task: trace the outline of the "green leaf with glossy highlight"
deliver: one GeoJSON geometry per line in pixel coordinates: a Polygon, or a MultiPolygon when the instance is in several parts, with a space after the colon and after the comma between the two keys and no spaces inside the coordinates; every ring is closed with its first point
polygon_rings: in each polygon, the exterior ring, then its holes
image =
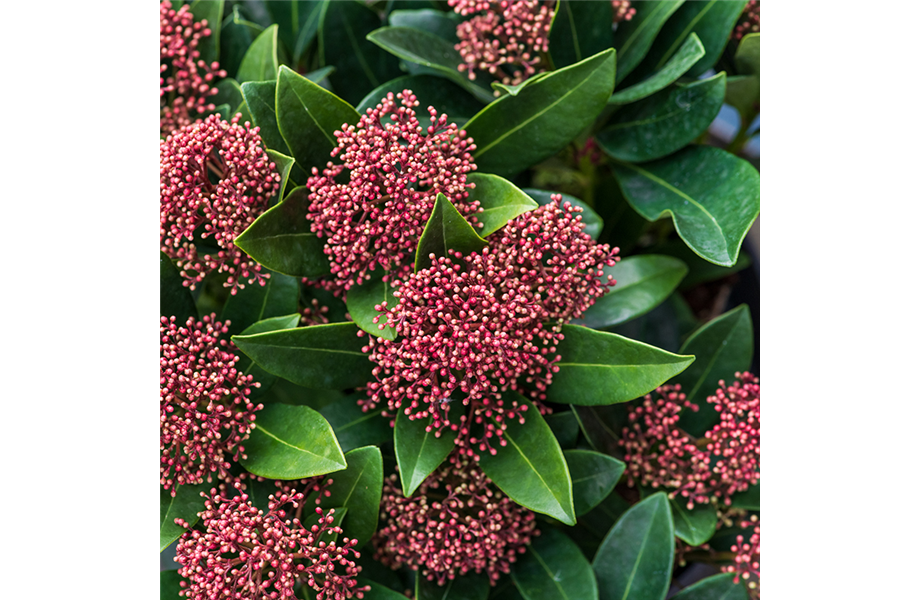
{"type": "Polygon", "coordinates": [[[615,92],[608,100],[608,105],[623,105],[631,103],[651,95],[663,89],[675,81],[705,55],[705,50],[696,33],[691,33],[680,48],[662,69],[642,81],[631,86],[615,92]]]}
{"type": "Polygon", "coordinates": [[[574,542],[562,532],[556,529],[544,528],[539,536],[533,538],[525,553],[512,565],[511,576],[522,596],[527,600],[598,600],[598,588],[596,578],[590,564],[574,542]]]}
{"type": "Polygon", "coordinates": [[[399,301],[393,295],[394,288],[391,283],[382,280],[383,274],[378,272],[375,277],[349,289],[346,304],[353,321],[363,330],[371,335],[393,341],[396,337],[396,331],[394,327],[387,326],[388,320],[387,313],[376,310],[376,306],[385,306],[391,309],[395,308],[399,301]],[[375,317],[379,317],[378,323],[373,322],[375,317]]]}
{"type": "Polygon", "coordinates": [[[367,543],[376,531],[383,484],[383,464],[380,449],[371,445],[348,451],[344,456],[349,466],[343,471],[333,474],[333,483],[328,489],[330,496],[322,499],[321,504],[323,508],[342,506],[347,508],[348,512],[342,525],[346,537],[358,540],[358,548],[367,543]]]}
{"type": "Polygon", "coordinates": [[[476,219],[483,224],[483,228],[478,230],[478,235],[484,238],[500,229],[512,219],[538,207],[538,204],[523,191],[506,179],[496,175],[481,173],[469,173],[466,181],[475,185],[474,189],[470,190],[468,201],[479,201],[483,211],[476,214],[476,219]]]}
{"type": "Polygon", "coordinates": [[[749,596],[742,583],[734,583],[734,573],[721,573],[701,580],[680,591],[670,600],[749,600],[749,596]]]}
{"type": "Polygon", "coordinates": [[[561,0],[557,5],[552,22],[549,37],[549,49],[556,69],[570,65],[611,47],[613,39],[611,26],[613,11],[610,2],[592,2],[561,0]]]}
{"type": "Polygon", "coordinates": [[[714,504],[695,504],[693,509],[687,509],[687,499],[679,495],[670,501],[676,536],[693,546],[698,546],[708,541],[715,532],[718,520],[714,504]]]}
{"type": "Polygon", "coordinates": [[[206,481],[200,484],[178,486],[176,490],[176,496],[172,497],[169,492],[161,488],[160,495],[160,553],[164,550],[187,530],[176,524],[173,520],[180,518],[186,521],[192,527],[199,519],[197,512],[204,510],[204,498],[199,495],[203,491],[207,492],[211,487],[216,486],[216,482],[210,483],[206,481]]]}
{"type": "Polygon", "coordinates": [[[564,454],[572,480],[575,512],[577,516],[587,513],[603,501],[610,493],[620,478],[626,467],[625,463],[613,457],[601,453],[588,450],[565,450],[564,454]]]}
{"type": "Polygon", "coordinates": [[[432,265],[431,255],[438,257],[448,256],[448,250],[460,251],[463,255],[480,251],[489,244],[479,236],[474,229],[443,194],[438,193],[431,215],[420,238],[416,252],[415,265],[416,272],[432,265]]]}
{"type": "MultiPolygon", "coordinates": [[[[397,415],[393,434],[396,457],[399,468],[400,478],[403,494],[406,498],[410,497],[431,473],[440,466],[454,448],[455,433],[444,427],[439,434],[436,430],[426,431],[426,427],[432,423],[432,417],[412,420],[400,409],[397,415]]],[[[465,410],[461,404],[448,411],[449,422],[459,425],[460,417],[465,410]]]]}
{"type": "Polygon", "coordinates": [[[278,37],[278,25],[274,24],[262,32],[253,42],[242,59],[236,78],[239,82],[275,80],[279,66],[277,53],[278,37]]]}
{"type": "Polygon", "coordinates": [[[631,5],[636,9],[636,13],[631,20],[619,23],[615,33],[613,46],[617,49],[618,59],[616,80],[618,84],[637,67],[648,52],[657,35],[670,16],[683,4],[683,0],[644,0],[631,5]]]}

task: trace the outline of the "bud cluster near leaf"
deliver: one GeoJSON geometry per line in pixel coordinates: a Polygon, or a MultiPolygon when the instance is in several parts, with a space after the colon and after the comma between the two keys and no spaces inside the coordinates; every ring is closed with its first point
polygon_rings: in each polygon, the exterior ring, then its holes
{"type": "Polygon", "coordinates": [[[410,2],[165,0],[160,5],[161,83],[160,118],[161,598],[503,600],[638,598],[664,600],[677,581],[680,600],[760,598],[760,396],[757,304],[760,245],[749,234],[759,214],[759,2],[572,1],[568,0],[410,2]],[[726,111],[737,111],[741,126],[728,138],[712,123],[726,111]]]}

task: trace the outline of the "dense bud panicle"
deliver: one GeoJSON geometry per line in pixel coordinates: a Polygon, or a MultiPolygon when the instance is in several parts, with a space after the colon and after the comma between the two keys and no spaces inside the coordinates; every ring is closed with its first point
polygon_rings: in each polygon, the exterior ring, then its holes
{"type": "Polygon", "coordinates": [[[613,18],[614,23],[631,20],[636,15],[636,8],[631,6],[631,0],[610,0],[614,11],[613,18]]]}
{"type": "Polygon", "coordinates": [[[533,513],[513,501],[496,488],[475,463],[455,453],[424,481],[411,498],[404,498],[396,473],[385,480],[381,504],[380,527],[372,540],[376,550],[375,558],[391,568],[397,569],[405,565],[440,585],[468,573],[486,573],[493,587],[502,573],[509,573],[511,566],[537,533],[533,513]]]}
{"type": "Polygon", "coordinates": [[[211,35],[207,21],[195,22],[187,4],[174,11],[170,0],[164,0],[160,6],[160,87],[161,106],[160,127],[162,136],[190,123],[204,113],[216,109],[209,98],[219,92],[213,85],[216,79],[228,76],[226,71],[220,69],[217,61],[209,64],[200,59],[199,45],[202,39],[211,35]]]}
{"type": "Polygon", "coordinates": [[[733,38],[740,41],[746,35],[750,33],[756,33],[760,32],[760,0],[749,0],[743,11],[735,28],[733,34],[733,38]]]}
{"type": "Polygon", "coordinates": [[[624,428],[620,445],[625,447],[628,484],[668,488],[672,498],[679,495],[687,499],[687,505],[691,510],[695,503],[707,503],[719,499],[730,507],[732,494],[745,490],[759,480],[760,436],[760,388],[758,379],[748,372],[735,374],[740,379],[728,387],[722,381],[716,394],[707,398],[720,415],[720,422],[696,440],[678,427],[681,409],[699,410],[697,406],[687,401],[679,385],[658,387],[656,397],[648,394],[641,404],[631,407],[629,414],[630,425],[624,428]]]}
{"type": "Polygon", "coordinates": [[[253,404],[248,398],[252,388],[260,385],[249,375],[243,375],[234,367],[239,359],[231,350],[233,344],[222,337],[228,330],[227,323],[219,322],[213,314],[199,321],[191,316],[183,326],[177,325],[175,317],[161,317],[160,337],[161,433],[161,485],[174,496],[176,486],[211,481],[213,476],[224,478],[230,466],[229,458],[235,461],[245,457],[242,442],[248,438],[255,419],[255,412],[263,408],[262,404],[253,404]]]}
{"type": "Polygon", "coordinates": [[[395,95],[391,93],[361,118],[357,126],[346,125],[334,133],[339,143],[330,156],[341,158],[341,164],[328,163],[321,175],[315,166],[307,183],[311,202],[307,216],[311,223],[311,230],[325,241],[324,251],[329,258],[336,292],[340,294],[368,279],[370,272],[378,268],[389,272],[388,278],[400,280],[411,272],[415,250],[439,192],[444,194],[464,217],[476,227],[475,214],[480,210],[477,202],[468,202],[467,174],[476,168],[470,153],[476,148],[471,138],[429,106],[430,125],[426,128],[419,124],[414,108],[420,104],[410,89],[395,95]],[[337,183],[333,178],[348,170],[348,183],[337,183]]]}
{"type": "Polygon", "coordinates": [[[246,283],[264,285],[269,275],[261,272],[261,267],[234,244],[234,240],[269,206],[269,202],[279,191],[281,178],[262,145],[258,127],[250,128],[250,124],[239,125],[239,113],[228,123],[215,114],[170,134],[160,145],[161,250],[170,257],[179,261],[185,283],[192,289],[211,271],[230,273],[224,287],[230,287],[233,294],[246,283]],[[212,236],[220,250],[213,254],[200,255],[193,240],[197,233],[203,240],[212,236]]]}
{"type": "Polygon", "coordinates": [[[500,446],[506,443],[501,437],[508,419],[524,420],[524,409],[513,399],[502,399],[502,392],[513,390],[530,395],[540,408],[559,357],[555,348],[562,338],[561,324],[578,317],[616,282],[603,279],[603,266],[616,264],[618,249],[596,244],[584,231],[579,209],[555,194],[551,203],[517,217],[490,237],[490,247],[467,255],[452,251],[449,256],[436,258],[431,266],[409,276],[393,295],[399,298],[398,306],[377,308],[388,315],[388,326],[396,328],[396,341],[372,337],[364,349],[376,365],[364,405],[366,411],[383,402],[392,414],[402,410],[411,419],[434,417],[429,430],[449,426],[456,434],[456,442],[470,455],[487,450],[494,454],[490,439],[497,435],[500,446]],[[466,410],[463,406],[472,406],[459,424],[447,422],[448,410],[466,410]],[[485,428],[481,438],[472,437],[473,424],[485,428]]]}
{"type": "MultiPolygon", "coordinates": [[[[306,501],[302,493],[280,493],[269,497],[268,512],[257,509],[246,493],[230,498],[213,489],[210,496],[205,495],[205,510],[199,513],[204,531],[192,529],[183,534],[177,545],[175,561],[181,564],[179,574],[188,580],[181,582],[180,595],[191,600],[222,600],[226,599],[273,600],[295,597],[294,587],[299,580],[317,591],[316,600],[342,600],[363,597],[369,587],[358,588],[356,578],[361,569],[351,559],[360,557],[360,553],[354,550],[358,540],[343,538],[340,543],[320,541],[323,534],[342,534],[342,528],[333,525],[335,509],[326,512],[316,507],[317,524],[306,528],[297,517],[289,520],[284,504],[296,509],[306,501]]],[[[179,518],[175,522],[185,527],[190,526],[179,518]]],[[[234,483],[238,491],[242,488],[241,483],[234,483]]]]}
{"type": "Polygon", "coordinates": [[[731,546],[731,551],[736,553],[732,564],[722,567],[722,571],[735,574],[734,582],[739,583],[742,579],[752,599],[756,600],[760,599],[760,525],[758,515],[751,515],[750,520],[740,522],[742,528],[751,530],[749,538],[746,542],[744,534],[737,535],[735,544],[731,546]]]}

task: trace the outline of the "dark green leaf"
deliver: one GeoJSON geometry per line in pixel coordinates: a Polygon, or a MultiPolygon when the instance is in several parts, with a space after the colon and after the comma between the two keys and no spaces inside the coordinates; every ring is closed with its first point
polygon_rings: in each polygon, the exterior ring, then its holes
{"type": "Polygon", "coordinates": [[[278,67],[277,45],[278,31],[278,25],[274,24],[263,31],[251,45],[242,59],[236,79],[241,82],[254,81],[274,81],[277,75],[278,67]]]}
{"type": "Polygon", "coordinates": [[[516,398],[519,405],[528,407],[523,414],[526,420],[523,425],[517,420],[506,421],[507,427],[502,437],[507,441],[507,446],[497,448],[497,454],[482,453],[480,466],[488,477],[506,494],[517,503],[537,512],[551,516],[569,525],[575,524],[571,479],[561,448],[538,410],[523,396],[511,391],[503,393],[506,402],[516,398]]]}
{"type": "Polygon", "coordinates": [[[237,347],[267,371],[302,386],[320,389],[342,389],[355,387],[366,383],[370,378],[372,365],[362,350],[364,343],[357,335],[358,327],[352,323],[334,323],[247,336],[236,336],[232,338],[237,347]]]}
{"type": "Polygon", "coordinates": [[[182,590],[180,583],[183,579],[178,573],[178,569],[160,571],[160,600],[180,600],[179,592],[182,590]]]}
{"type": "MultiPolygon", "coordinates": [[[[277,273],[273,273],[265,285],[251,284],[240,290],[234,295],[229,296],[220,317],[221,320],[230,320],[229,335],[236,335],[254,323],[269,318],[298,312],[298,303],[300,284],[298,279],[277,273]]],[[[296,321],[289,327],[296,327],[296,321]]]]}
{"type": "Polygon", "coordinates": [[[667,215],[672,217],[678,234],[698,255],[716,264],[729,267],[735,263],[744,237],[759,213],[760,193],[759,173],[750,163],[720,149],[706,146],[690,146],[671,156],[641,166],[616,162],[614,172],[627,199],[633,208],[650,222],[667,215]]]}
{"type": "Polygon", "coordinates": [[[231,109],[229,104],[223,104],[216,106],[214,111],[207,114],[218,114],[223,121],[228,121],[232,118],[231,109]]]}
{"type": "Polygon", "coordinates": [[[447,581],[444,586],[438,586],[436,581],[430,581],[421,575],[416,578],[415,600],[484,600],[488,598],[490,589],[489,580],[485,573],[479,574],[469,573],[447,581]]]}
{"type": "Polygon", "coordinates": [[[558,346],[558,352],[562,359],[556,365],[559,369],[547,391],[547,400],[551,402],[585,405],[605,405],[628,401],[641,396],[661,385],[685,369],[693,362],[695,357],[676,355],[643,343],[610,333],[601,332],[575,325],[564,325],[562,330],[565,338],[558,346]]]}
{"type": "Polygon", "coordinates": [[[363,330],[371,334],[391,341],[396,338],[396,331],[394,327],[387,326],[388,316],[384,313],[377,310],[376,306],[394,308],[400,302],[393,295],[394,288],[391,283],[382,281],[383,274],[379,273],[376,277],[366,281],[360,285],[351,287],[347,295],[347,308],[354,322],[363,330]],[[379,316],[379,323],[373,322],[379,316]]]}
{"type": "Polygon", "coordinates": [[[740,271],[750,266],[751,262],[750,256],[742,249],[739,253],[738,260],[730,267],[723,267],[712,263],[702,258],[695,253],[680,239],[667,241],[648,248],[649,253],[668,255],[677,258],[686,264],[689,270],[687,274],[678,286],[678,290],[683,291],[691,289],[701,284],[721,279],[740,271]]]}
{"type": "Polygon", "coordinates": [[[220,66],[229,73],[236,73],[248,48],[263,29],[260,25],[244,20],[239,11],[239,5],[232,6],[232,11],[224,20],[221,30],[220,44],[221,48],[220,57],[221,55],[220,66]]]}
{"type": "Polygon", "coordinates": [[[328,489],[331,495],[323,499],[321,503],[322,508],[341,506],[348,508],[348,513],[342,525],[345,537],[358,540],[358,548],[368,542],[376,530],[383,483],[383,463],[379,448],[372,446],[366,446],[348,451],[345,456],[349,467],[345,470],[332,475],[333,483],[328,489]]]}
{"type": "Polygon", "coordinates": [[[577,439],[579,428],[577,417],[573,411],[558,412],[545,416],[544,419],[550,427],[560,446],[563,450],[574,447],[577,439]]]}
{"type": "Polygon", "coordinates": [[[295,63],[299,62],[307,48],[316,36],[318,31],[322,9],[322,2],[298,0],[296,3],[298,7],[298,15],[299,31],[293,49],[293,59],[295,63]]]}
{"type": "MultiPolygon", "coordinates": [[[[454,448],[455,434],[447,427],[439,432],[435,430],[426,432],[426,428],[431,424],[432,418],[410,420],[406,414],[400,410],[397,415],[393,436],[403,495],[408,499],[433,471],[438,468],[454,448]]],[[[458,424],[464,408],[459,406],[447,412],[450,423],[458,424]]]]}
{"type": "Polygon", "coordinates": [[[751,74],[760,77],[760,33],[753,33],[744,36],[739,45],[734,58],[736,67],[741,74],[751,74]]]}
{"type": "Polygon", "coordinates": [[[693,65],[705,55],[705,50],[696,33],[691,33],[680,48],[671,58],[664,67],[643,81],[616,92],[608,99],[608,104],[625,105],[649,96],[663,89],[675,81],[693,65]]]}
{"type": "Polygon", "coordinates": [[[418,30],[431,33],[454,44],[459,41],[456,34],[457,23],[465,18],[453,12],[447,13],[432,9],[418,9],[414,10],[394,10],[389,15],[389,25],[396,27],[412,28],[418,30]]]}
{"type": "Polygon", "coordinates": [[[585,226],[583,231],[596,240],[597,240],[604,226],[604,221],[590,206],[581,200],[573,196],[567,194],[542,190],[531,188],[525,188],[523,191],[536,201],[540,205],[544,205],[548,204],[552,201],[551,196],[557,193],[562,196],[562,203],[568,202],[582,209],[581,216],[585,226]]]}
{"type": "Polygon", "coordinates": [[[512,219],[524,213],[537,208],[538,204],[523,191],[507,180],[499,176],[483,173],[470,173],[467,177],[468,182],[474,184],[475,188],[470,191],[468,201],[478,200],[484,211],[476,214],[477,220],[483,224],[483,228],[477,230],[479,235],[484,238],[498,230],[512,219]]]}
{"type": "Polygon", "coordinates": [[[211,35],[200,39],[197,49],[200,53],[199,59],[209,64],[215,61],[219,61],[220,39],[220,32],[222,23],[224,4],[224,0],[195,0],[189,7],[190,12],[194,15],[196,21],[206,21],[207,28],[211,30],[211,35]]]}
{"type": "Polygon", "coordinates": [[[300,321],[300,313],[291,314],[273,317],[263,319],[247,327],[242,331],[241,335],[253,335],[273,331],[292,329],[296,327],[300,321]]]}
{"type": "Polygon", "coordinates": [[[633,103],[616,112],[609,124],[596,138],[598,143],[606,153],[620,160],[642,162],[666,156],[685,146],[705,131],[716,117],[725,97],[726,76],[724,72],[708,79],[685,84],[678,83],[641,101],[633,103]]]}
{"type": "Polygon", "coordinates": [[[684,589],[674,596],[671,600],[748,600],[749,596],[743,585],[734,583],[734,573],[723,573],[703,579],[684,589]]]}
{"type": "Polygon", "coordinates": [[[630,504],[615,491],[610,494],[596,507],[587,513],[578,517],[578,522],[575,527],[567,530],[567,534],[575,541],[585,556],[590,557],[594,556],[607,533],[623,513],[630,508],[630,504]]]}
{"type": "Polygon", "coordinates": [[[741,125],[745,130],[759,111],[760,87],[759,77],[752,75],[731,76],[727,80],[725,102],[737,109],[742,121],[741,125]]]}
{"type": "Polygon", "coordinates": [[[183,326],[189,317],[198,318],[198,312],[189,288],[183,285],[184,279],[169,257],[160,251],[160,314],[167,317],[175,316],[177,325],[183,326]]]}
{"type": "Polygon", "coordinates": [[[626,422],[627,404],[608,406],[580,406],[572,405],[573,412],[577,418],[579,426],[590,446],[600,452],[610,455],[622,455],[622,450],[618,444],[623,426],[626,422]]]}
{"type": "Polygon", "coordinates": [[[506,95],[485,107],[466,124],[465,130],[475,140],[477,147],[473,155],[479,171],[493,173],[509,178],[530,166],[557,153],[594,121],[595,117],[602,111],[612,91],[616,66],[615,51],[610,49],[572,65],[556,71],[527,86],[516,96],[506,95]]]}
{"type": "MultiPolygon", "coordinates": [[[[241,85],[242,94],[252,118],[252,122],[260,128],[259,134],[267,149],[273,150],[283,155],[290,155],[291,151],[280,132],[275,110],[276,81],[265,81],[263,82],[247,82],[241,85]]],[[[293,169],[293,179],[299,183],[307,183],[307,171],[295,162],[293,169]]]]}
{"type": "Polygon", "coordinates": [[[457,70],[458,65],[462,64],[463,60],[451,42],[433,33],[408,27],[383,27],[368,34],[367,39],[387,51],[398,57],[418,64],[433,70],[441,76],[452,81],[484,103],[490,102],[493,98],[491,92],[469,80],[467,76],[457,70]]]}
{"type": "Polygon", "coordinates": [[[668,0],[645,0],[635,3],[636,13],[631,20],[619,23],[614,36],[614,46],[617,52],[617,84],[633,71],[647,54],[658,33],[671,15],[683,4],[683,0],[676,1],[668,0]]]}
{"type": "Polygon", "coordinates": [[[480,251],[489,244],[481,238],[447,198],[443,194],[438,193],[431,215],[420,238],[416,253],[415,266],[416,271],[429,267],[432,263],[431,256],[439,257],[448,256],[448,250],[454,250],[466,254],[480,251]]]}
{"type": "Polygon", "coordinates": [[[585,514],[594,508],[610,494],[625,469],[625,463],[605,454],[587,450],[566,450],[564,454],[572,480],[575,511],[577,515],[585,514]]]}
{"type": "Polygon", "coordinates": [[[510,577],[506,577],[500,581],[499,584],[491,590],[487,600],[525,600],[510,577]]]}
{"type": "Polygon", "coordinates": [[[609,329],[609,331],[631,339],[637,340],[677,354],[683,341],[699,323],[693,314],[692,310],[680,294],[672,294],[667,300],[646,314],[609,329]]]}
{"type": "Polygon", "coordinates": [[[758,483],[751,486],[743,492],[737,492],[731,496],[731,504],[732,508],[737,508],[758,511],[760,510],[760,497],[759,480],[758,483]]]}
{"type": "Polygon", "coordinates": [[[240,84],[234,79],[230,78],[226,78],[217,83],[216,87],[218,91],[216,95],[211,97],[210,101],[217,105],[226,104],[231,107],[236,108],[244,101],[242,96],[240,84]]]}
{"type": "Polygon", "coordinates": [[[674,555],[674,527],[666,495],[660,492],[650,496],[629,509],[610,531],[598,550],[593,562],[602,600],[664,600],[670,584],[674,555]]]}
{"type": "Polygon", "coordinates": [[[685,411],[681,413],[681,428],[698,437],[719,420],[718,414],[705,399],[718,389],[720,380],[733,381],[736,372],[749,370],[753,355],[753,326],[748,305],[742,305],[709,322],[691,335],[681,348],[681,352],[693,352],[697,357],[697,361],[674,381],[680,384],[689,401],[696,403],[700,408],[699,412],[685,411]]]}
{"type": "Polygon", "coordinates": [[[342,128],[344,124],[356,125],[360,117],[349,104],[309,79],[282,65],[279,70],[276,89],[275,108],[279,131],[298,164],[308,173],[314,166],[322,170],[330,158],[330,152],[338,145],[333,132],[342,128]]]}
{"type": "Polygon", "coordinates": [[[319,84],[331,74],[335,71],[335,67],[331,66],[327,66],[310,72],[305,75],[306,78],[315,83],[319,84]]]}
{"type": "Polygon", "coordinates": [[[549,39],[549,46],[555,68],[568,66],[611,47],[613,39],[611,26],[613,15],[611,4],[607,2],[591,2],[562,0],[558,3],[553,19],[549,39]]]}
{"type": "Polygon", "coordinates": [[[614,275],[617,284],[585,312],[581,318],[572,322],[596,329],[600,329],[621,323],[646,313],[665,300],[674,290],[687,272],[687,266],[681,261],[672,257],[661,255],[642,255],[629,257],[621,261],[614,267],[604,267],[604,275],[614,275]]]}
{"type": "Polygon", "coordinates": [[[324,242],[310,231],[310,222],[305,218],[310,203],[308,190],[304,187],[298,187],[291,192],[284,201],[264,213],[255,221],[235,240],[235,244],[262,265],[284,274],[299,277],[318,277],[329,272],[328,260],[323,252],[324,242]]]}
{"type": "Polygon", "coordinates": [[[172,497],[168,491],[161,489],[160,494],[160,553],[164,550],[187,530],[173,521],[179,517],[192,526],[198,521],[198,512],[204,510],[204,499],[199,495],[202,491],[206,492],[216,485],[216,482],[212,483],[206,481],[197,485],[186,485],[178,486],[176,490],[176,496],[172,497]]]}
{"type": "Polygon", "coordinates": [[[356,108],[358,113],[365,114],[368,108],[374,108],[391,91],[394,95],[406,89],[411,90],[416,96],[420,105],[415,109],[417,113],[424,115],[428,106],[432,106],[441,114],[446,114],[450,123],[457,123],[460,128],[482,108],[482,104],[469,95],[466,91],[452,82],[432,75],[423,74],[404,76],[388,81],[369,93],[356,108]]]}
{"type": "Polygon", "coordinates": [[[596,600],[598,596],[597,582],[590,564],[573,541],[561,531],[553,529],[543,529],[541,534],[533,539],[526,552],[512,566],[511,575],[518,589],[526,600],[596,600]]]}
{"type": "Polygon", "coordinates": [[[290,480],[311,477],[342,470],[346,467],[346,460],[329,423],[316,411],[306,406],[295,406],[283,404],[269,404],[257,413],[254,427],[245,445],[247,457],[240,462],[250,473],[270,479],[290,480]]]}
{"type": "Polygon", "coordinates": [[[393,437],[392,429],[389,424],[390,419],[382,416],[383,407],[365,413],[359,405],[355,395],[351,395],[322,407],[319,411],[327,420],[332,427],[343,451],[346,452],[364,445],[378,445],[388,441],[393,437]]]}
{"type": "Polygon", "coordinates": [[[490,86],[494,89],[508,95],[515,96],[519,94],[526,86],[530,85],[550,74],[553,71],[547,71],[535,74],[520,84],[514,85],[508,85],[495,81],[491,82],[490,86]]]}
{"type": "Polygon", "coordinates": [[[708,541],[712,536],[716,529],[718,518],[714,504],[695,504],[692,510],[687,508],[687,499],[678,496],[670,501],[676,536],[693,546],[698,546],[708,541]]]}
{"type": "MultiPolygon", "coordinates": [[[[278,378],[252,362],[247,356],[241,356],[241,360],[237,363],[236,368],[245,375],[252,375],[255,382],[260,383],[259,387],[253,387],[249,398],[254,401],[263,399],[275,383],[278,378]]],[[[261,320],[247,327],[242,331],[240,335],[250,335],[272,331],[291,329],[297,326],[300,321],[300,313],[295,313],[261,320]]]]}
{"type": "Polygon", "coordinates": [[[280,199],[285,197],[284,191],[288,186],[288,182],[291,171],[295,163],[293,158],[271,149],[267,149],[266,153],[275,165],[276,171],[281,175],[281,179],[278,193],[272,201],[273,205],[277,203],[280,199]]]}
{"type": "Polygon", "coordinates": [[[383,585],[362,577],[357,577],[357,583],[358,587],[371,586],[371,590],[364,592],[363,600],[406,600],[406,596],[383,585]]]}

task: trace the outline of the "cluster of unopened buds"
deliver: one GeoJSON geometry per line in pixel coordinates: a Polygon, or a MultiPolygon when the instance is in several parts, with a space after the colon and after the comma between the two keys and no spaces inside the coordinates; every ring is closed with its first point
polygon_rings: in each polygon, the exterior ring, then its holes
{"type": "Polygon", "coordinates": [[[631,0],[610,0],[613,8],[613,22],[617,23],[630,20],[636,15],[636,8],[632,6],[631,0]]]}
{"type": "Polygon", "coordinates": [[[216,109],[210,98],[219,92],[214,85],[216,79],[226,77],[227,73],[215,61],[209,64],[200,58],[200,46],[202,39],[212,35],[207,20],[196,22],[187,4],[175,10],[169,0],[162,0],[160,7],[160,93],[161,101],[160,130],[163,135],[189,124],[207,111],[216,109]]]}
{"type": "Polygon", "coordinates": [[[758,515],[751,515],[750,519],[741,522],[740,526],[744,529],[749,531],[749,535],[746,540],[744,534],[737,534],[735,544],[732,545],[731,550],[735,554],[732,563],[723,567],[721,571],[735,574],[734,582],[739,583],[742,579],[753,599],[757,600],[760,596],[760,524],[758,515]]]}
{"type": "Polygon", "coordinates": [[[176,486],[211,481],[213,476],[225,477],[231,465],[228,459],[236,461],[245,458],[243,443],[248,437],[261,404],[255,404],[247,398],[258,383],[252,381],[252,376],[240,373],[235,367],[239,357],[232,352],[231,343],[223,337],[227,332],[229,322],[219,322],[213,314],[200,321],[191,316],[184,324],[177,323],[175,317],[161,317],[160,338],[160,373],[161,485],[174,496],[176,486]]]}
{"type": "Polygon", "coordinates": [[[189,529],[178,541],[175,560],[180,564],[179,574],[183,577],[180,594],[186,598],[216,600],[244,598],[251,599],[270,599],[295,598],[295,585],[301,583],[315,590],[317,600],[343,600],[363,597],[370,587],[358,587],[356,578],[361,569],[353,560],[361,557],[354,548],[358,541],[344,537],[341,542],[324,540],[333,534],[342,535],[342,528],[333,525],[335,509],[325,511],[316,507],[317,523],[307,528],[298,517],[305,501],[304,494],[281,492],[268,498],[268,513],[255,507],[237,481],[233,486],[239,494],[231,498],[214,488],[206,497],[204,510],[200,514],[202,530],[189,528],[189,523],[177,518],[176,523],[189,529]],[[295,509],[298,515],[291,519],[286,512],[295,509]]]}
{"type": "Polygon", "coordinates": [[[756,33],[760,31],[760,0],[749,0],[746,5],[735,27],[733,34],[734,39],[740,40],[746,35],[750,33],[756,33]]]}
{"type": "Polygon", "coordinates": [[[760,475],[760,388],[758,378],[746,372],[735,374],[739,380],[730,385],[720,382],[720,389],[707,399],[719,414],[720,421],[696,440],[679,428],[681,410],[696,410],[700,408],[687,400],[679,385],[658,387],[654,395],[647,395],[642,403],[629,409],[629,426],[624,428],[620,444],[625,450],[627,482],[630,486],[639,485],[668,489],[672,498],[679,496],[685,498],[690,509],[696,504],[719,500],[727,506],[731,506],[731,496],[758,482],[760,475]]]}
{"type": "Polygon", "coordinates": [[[161,250],[168,256],[178,261],[186,284],[192,289],[211,271],[229,273],[225,286],[234,294],[247,283],[264,285],[269,275],[261,272],[262,267],[234,245],[234,241],[269,205],[271,199],[278,194],[281,178],[275,166],[263,148],[258,127],[250,128],[250,123],[238,124],[241,115],[237,114],[228,123],[216,114],[177,130],[160,143],[160,224],[161,250]],[[218,247],[215,252],[202,255],[196,245],[196,236],[202,240],[212,238],[218,247]]]}
{"type": "Polygon", "coordinates": [[[384,402],[391,417],[400,410],[411,419],[432,418],[428,431],[449,427],[456,434],[456,443],[469,457],[483,451],[496,452],[491,442],[506,445],[502,435],[507,419],[523,420],[527,405],[520,405],[508,391],[527,393],[540,409],[559,357],[555,350],[562,338],[561,325],[580,315],[616,282],[604,276],[603,267],[616,264],[618,249],[595,243],[585,232],[579,209],[554,194],[552,202],[517,217],[489,238],[489,247],[466,255],[454,251],[443,257],[432,257],[432,265],[409,276],[395,292],[398,305],[377,307],[398,336],[394,341],[370,337],[365,349],[375,366],[364,407],[367,411],[384,402]],[[470,410],[457,421],[448,422],[449,410],[465,411],[470,410]],[[483,425],[481,437],[473,437],[473,427],[483,425]]]}
{"type": "Polygon", "coordinates": [[[385,480],[381,505],[381,526],[372,541],[376,549],[375,557],[385,565],[395,569],[405,565],[441,586],[450,580],[468,573],[486,573],[493,587],[502,573],[509,573],[511,566],[537,533],[533,513],[512,501],[494,486],[477,465],[458,453],[454,453],[424,481],[412,497],[404,498],[396,473],[385,480]]]}

